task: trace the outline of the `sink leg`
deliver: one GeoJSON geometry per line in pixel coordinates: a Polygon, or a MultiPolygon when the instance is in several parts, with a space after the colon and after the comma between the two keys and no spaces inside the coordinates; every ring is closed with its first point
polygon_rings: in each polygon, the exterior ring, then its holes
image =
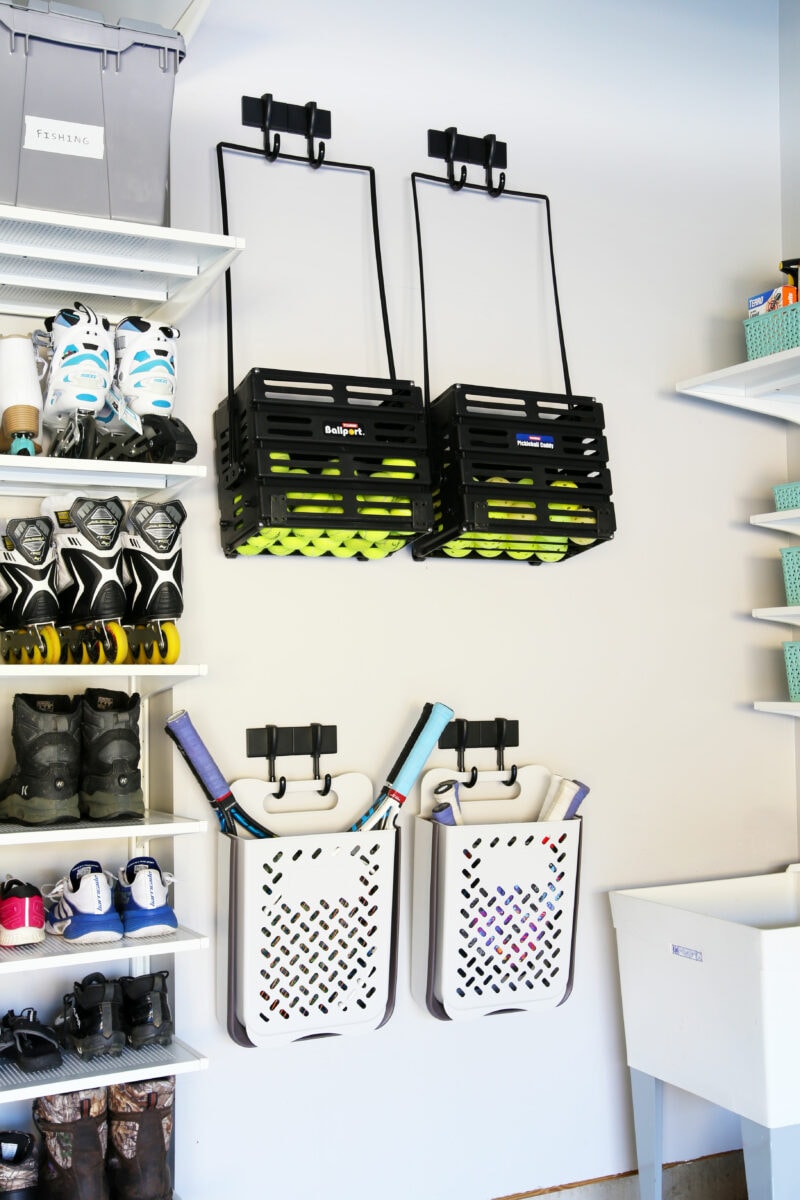
{"type": "Polygon", "coordinates": [[[639,1190],[640,1200],[662,1200],[662,1081],[650,1075],[630,1068],[637,1159],[639,1176],[639,1190]]]}
{"type": "Polygon", "coordinates": [[[741,1117],[741,1125],[747,1187],[748,1200],[790,1200],[797,1195],[798,1183],[800,1176],[800,1125],[770,1128],[741,1117]]]}

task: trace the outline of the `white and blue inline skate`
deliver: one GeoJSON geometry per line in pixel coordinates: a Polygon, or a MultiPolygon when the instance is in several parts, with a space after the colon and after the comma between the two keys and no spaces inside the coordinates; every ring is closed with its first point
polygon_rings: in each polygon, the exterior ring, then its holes
{"type": "Polygon", "coordinates": [[[34,334],[34,342],[44,363],[42,425],[54,435],[49,453],[54,456],[71,456],[74,449],[80,447],[93,420],[104,408],[113,377],[115,360],[113,335],[108,320],[97,316],[90,308],[76,300],[74,307],[61,309],[53,318],[47,318],[44,331],[38,329],[34,334]]]}
{"type": "Polygon", "coordinates": [[[184,423],[173,415],[177,378],[177,341],[180,335],[176,327],[152,323],[139,316],[128,316],[118,324],[115,334],[115,369],[113,382],[103,410],[98,417],[98,425],[104,429],[113,446],[122,446],[118,457],[129,458],[142,457],[154,462],[188,461],[195,456],[197,449],[195,440],[184,423]]]}

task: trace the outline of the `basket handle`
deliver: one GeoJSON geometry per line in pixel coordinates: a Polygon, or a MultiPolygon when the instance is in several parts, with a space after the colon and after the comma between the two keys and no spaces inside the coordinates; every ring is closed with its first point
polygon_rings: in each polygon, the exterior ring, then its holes
{"type": "Polygon", "coordinates": [[[490,163],[487,169],[487,183],[483,185],[468,182],[464,179],[458,182],[458,186],[454,188],[451,179],[421,172],[413,172],[411,176],[419,268],[423,353],[423,390],[426,407],[430,406],[429,356],[425,284],[420,211],[417,181],[423,181],[445,186],[454,191],[472,190],[484,193],[488,190],[496,198],[507,197],[534,201],[545,205],[549,254],[557,328],[566,395],[572,397],[572,391],[565,345],[556,274],[549,198],[542,194],[509,189],[505,185],[506,178],[502,177],[502,186],[492,188],[490,163]]]}
{"type": "MultiPolygon", "coordinates": [[[[256,157],[268,162],[289,161],[305,163],[315,170],[327,168],[365,173],[368,177],[374,252],[379,292],[379,298],[389,377],[393,382],[397,379],[390,331],[379,227],[375,171],[373,166],[324,160],[323,145],[316,155],[312,156],[310,140],[308,156],[294,155],[280,151],[280,142],[276,135],[277,147],[269,147],[267,137],[263,149],[229,142],[218,142],[216,149],[223,235],[229,233],[228,196],[224,165],[225,151],[256,157]]],[[[234,407],[235,378],[233,348],[233,312],[231,268],[225,270],[226,339],[227,349],[227,395],[231,469],[242,474],[239,451],[239,429],[234,407]]]]}

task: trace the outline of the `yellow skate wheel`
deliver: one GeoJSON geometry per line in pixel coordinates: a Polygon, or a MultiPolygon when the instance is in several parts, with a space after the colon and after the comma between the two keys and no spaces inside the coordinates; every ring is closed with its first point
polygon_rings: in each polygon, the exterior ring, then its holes
{"type": "Polygon", "coordinates": [[[53,626],[43,626],[38,630],[39,636],[39,644],[28,651],[24,651],[24,658],[26,662],[36,664],[58,664],[61,660],[62,648],[60,639],[56,630],[53,626]]]}
{"type": "Polygon", "coordinates": [[[118,621],[108,621],[103,624],[102,628],[92,630],[92,640],[90,645],[84,644],[84,662],[121,664],[126,662],[128,651],[128,640],[124,629],[118,621]]]}
{"type": "Polygon", "coordinates": [[[159,649],[162,663],[169,665],[176,663],[180,652],[180,637],[177,628],[173,622],[168,621],[162,623],[160,627],[159,649]]]}
{"type": "Polygon", "coordinates": [[[56,664],[60,663],[62,650],[61,641],[57,631],[53,625],[43,626],[40,632],[45,647],[44,654],[44,662],[48,664],[56,664]]]}

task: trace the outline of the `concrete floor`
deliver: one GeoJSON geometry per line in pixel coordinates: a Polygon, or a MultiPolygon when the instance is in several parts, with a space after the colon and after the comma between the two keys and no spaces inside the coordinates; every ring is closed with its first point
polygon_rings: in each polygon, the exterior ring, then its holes
{"type": "MultiPolygon", "coordinates": [[[[690,1162],[665,1166],[663,1180],[663,1200],[748,1200],[742,1151],[734,1151],[726,1154],[711,1156],[690,1162]]],[[[559,1196],[563,1200],[639,1200],[638,1175],[633,1174],[541,1191],[523,1193],[500,1200],[527,1200],[532,1197],[559,1196]]]]}

